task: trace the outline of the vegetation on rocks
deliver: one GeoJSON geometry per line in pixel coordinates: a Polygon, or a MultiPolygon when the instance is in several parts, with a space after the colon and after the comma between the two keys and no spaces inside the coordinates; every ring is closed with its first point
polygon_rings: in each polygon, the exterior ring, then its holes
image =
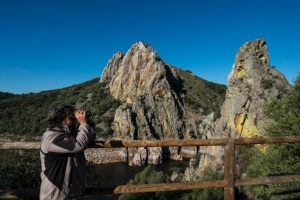
{"type": "MultiPolygon", "coordinates": [[[[105,87],[99,83],[99,79],[94,79],[84,83],[61,89],[39,92],[41,93],[35,93],[16,95],[4,93],[0,93],[0,112],[1,116],[0,123],[0,134],[21,135],[26,136],[26,141],[39,140],[39,137],[36,138],[35,136],[41,136],[45,130],[45,121],[47,114],[51,108],[61,104],[71,104],[78,108],[82,108],[92,112],[92,119],[97,125],[97,132],[99,135],[104,134],[106,135],[111,133],[109,127],[110,123],[113,119],[113,113],[108,111],[113,110],[120,104],[114,99],[113,99],[105,87]]],[[[10,137],[16,142],[17,137],[10,137]]]]}
{"type": "MultiPolygon", "coordinates": [[[[250,154],[250,163],[247,172],[247,176],[251,178],[258,177],[264,177],[284,175],[291,175],[298,174],[300,170],[300,143],[283,143],[279,144],[268,145],[262,148],[253,147],[249,150],[250,154]]],[[[300,130],[299,126],[300,122],[300,75],[294,80],[294,89],[289,92],[283,99],[274,99],[266,108],[266,115],[274,121],[266,128],[267,136],[275,137],[290,136],[300,136],[300,130]]],[[[256,199],[272,200],[287,199],[300,199],[300,182],[293,182],[295,183],[275,184],[271,184],[259,186],[252,186],[248,188],[256,199]]]]}
{"type": "Polygon", "coordinates": [[[179,68],[178,73],[179,77],[184,81],[182,90],[185,91],[184,101],[186,106],[185,106],[187,110],[189,110],[194,113],[205,115],[207,115],[214,111],[216,119],[220,117],[220,110],[221,106],[225,99],[225,97],[227,86],[222,84],[217,84],[203,79],[198,77],[189,71],[180,69],[179,68]]]}

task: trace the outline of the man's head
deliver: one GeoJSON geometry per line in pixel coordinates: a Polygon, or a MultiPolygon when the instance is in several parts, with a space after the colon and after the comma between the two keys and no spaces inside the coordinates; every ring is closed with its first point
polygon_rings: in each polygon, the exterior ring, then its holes
{"type": "Polygon", "coordinates": [[[74,111],[75,111],[74,107],[70,105],[59,105],[51,110],[47,116],[46,123],[46,127],[49,128],[60,127],[58,126],[66,125],[70,128],[73,128],[76,124],[76,119],[74,115],[74,111]]]}

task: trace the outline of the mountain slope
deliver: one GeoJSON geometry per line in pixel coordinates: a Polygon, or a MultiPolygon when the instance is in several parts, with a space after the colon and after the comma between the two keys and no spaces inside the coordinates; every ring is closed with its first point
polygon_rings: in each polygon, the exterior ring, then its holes
{"type": "MultiPolygon", "coordinates": [[[[114,66],[119,65],[125,55],[119,52],[113,57],[101,76],[101,80],[106,79],[99,82],[99,79],[94,79],[81,84],[71,86],[66,88],[20,95],[16,95],[8,93],[1,93],[0,104],[0,134],[8,133],[14,135],[26,136],[27,140],[33,140],[32,136],[41,136],[45,129],[44,123],[48,110],[57,104],[70,104],[92,111],[92,120],[96,122],[97,136],[107,138],[116,136],[114,120],[115,118],[116,109],[122,104],[122,100],[119,99],[110,94],[108,84],[113,76],[106,76],[110,74],[104,72],[109,70],[113,75],[118,69],[108,70],[110,65],[114,66]]],[[[226,86],[210,82],[195,76],[190,71],[186,71],[175,67],[167,63],[163,63],[163,67],[167,68],[166,74],[161,74],[166,77],[165,82],[171,87],[174,94],[180,101],[182,114],[180,118],[192,118],[194,122],[198,123],[202,120],[198,117],[212,112],[220,113],[220,106],[225,99],[226,86]],[[172,71],[176,71],[178,76],[174,77],[172,71]]],[[[195,136],[197,131],[195,123],[191,135],[195,136]]],[[[156,84],[151,85],[160,91],[160,86],[156,84]]],[[[168,107],[166,109],[172,109],[175,113],[178,108],[168,107]]],[[[136,101],[134,106],[142,103],[142,101],[136,101]]],[[[15,140],[19,140],[19,138],[11,137],[15,140]]],[[[151,94],[146,95],[151,99],[151,94]]],[[[163,98],[160,103],[164,103],[163,98]]],[[[126,85],[132,87],[135,85],[126,85]]],[[[138,125],[141,127],[144,125],[138,125]]]]}
{"type": "Polygon", "coordinates": [[[53,107],[60,104],[71,104],[75,106],[90,110],[93,114],[93,120],[97,121],[100,127],[106,126],[100,124],[112,120],[107,116],[103,116],[109,109],[117,106],[118,102],[114,100],[105,88],[99,83],[99,79],[94,79],[84,83],[61,89],[39,92],[41,93],[34,93],[19,95],[11,95],[8,97],[0,100],[0,116],[1,114],[0,123],[0,134],[9,133],[15,135],[24,135],[28,137],[28,140],[32,140],[32,136],[41,136],[45,129],[44,125],[47,113],[53,107]]]}

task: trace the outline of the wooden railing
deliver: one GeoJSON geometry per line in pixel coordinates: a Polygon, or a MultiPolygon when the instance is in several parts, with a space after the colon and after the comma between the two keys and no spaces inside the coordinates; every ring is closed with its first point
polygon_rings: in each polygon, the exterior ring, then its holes
{"type": "MultiPolygon", "coordinates": [[[[300,137],[275,137],[273,138],[237,138],[215,139],[180,140],[116,140],[118,141],[113,140],[93,143],[88,147],[93,148],[110,148],[133,147],[152,147],[193,146],[224,146],[224,180],[197,182],[193,182],[153,184],[137,185],[121,185],[116,187],[98,188],[87,188],[86,195],[107,194],[137,193],[146,192],[171,191],[183,190],[187,190],[222,187],[224,188],[224,200],[235,200],[235,187],[239,186],[243,186],[278,183],[296,182],[300,182],[300,174],[285,176],[267,177],[263,178],[241,179],[235,179],[235,145],[262,144],[289,143],[300,143],[300,137]]],[[[0,198],[18,198],[25,197],[27,198],[38,197],[39,189],[26,189],[22,190],[0,191],[0,198]]],[[[16,150],[24,149],[40,150],[40,142],[13,142],[11,143],[0,143],[0,150],[16,150]]]]}

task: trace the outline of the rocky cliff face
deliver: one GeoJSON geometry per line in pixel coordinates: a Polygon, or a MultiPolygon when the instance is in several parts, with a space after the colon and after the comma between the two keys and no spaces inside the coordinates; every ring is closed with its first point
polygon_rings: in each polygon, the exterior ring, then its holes
{"type": "Polygon", "coordinates": [[[181,98],[174,89],[172,84],[180,82],[175,75],[176,72],[172,71],[160,58],[152,48],[142,42],[138,42],[127,52],[121,64],[116,72],[113,76],[109,85],[112,96],[124,103],[116,112],[114,124],[115,136],[120,138],[147,139],[152,139],[183,138],[184,121],[183,120],[183,107],[181,98]]]}
{"type": "MultiPolygon", "coordinates": [[[[104,71],[100,80],[101,83],[106,83],[113,97],[122,102],[122,105],[116,110],[113,124],[114,134],[114,139],[152,140],[153,139],[183,139],[185,131],[184,110],[183,100],[177,90],[181,83],[181,81],[177,75],[176,70],[163,62],[152,47],[142,42],[136,42],[128,51],[125,55],[119,52],[112,57],[104,71]]],[[[135,149],[122,149],[123,153],[111,157],[110,160],[119,160],[122,156],[121,160],[126,160],[135,165],[141,165],[146,162],[154,164],[161,162],[163,158],[177,151],[171,148],[164,149],[160,148],[137,148],[135,149]]],[[[172,157],[182,158],[178,154],[172,157]]]]}
{"type": "MultiPolygon", "coordinates": [[[[229,134],[232,138],[237,138],[242,137],[247,138],[263,136],[265,131],[264,128],[269,121],[264,114],[264,106],[273,98],[282,98],[287,91],[291,88],[284,75],[270,66],[270,60],[266,43],[264,39],[260,39],[245,43],[238,51],[231,72],[228,77],[228,87],[225,101],[221,109],[221,116],[216,122],[212,122],[207,118],[206,126],[203,130],[206,134],[205,138],[212,139],[228,137],[229,134]]],[[[222,156],[224,155],[223,147],[202,147],[201,150],[202,155],[199,166],[200,172],[208,166],[217,169],[221,169],[223,166],[222,156]]],[[[236,163],[238,168],[243,168],[242,163],[236,163]]]]}
{"type": "Polygon", "coordinates": [[[290,87],[284,75],[270,66],[270,60],[265,40],[261,39],[246,43],[240,48],[236,56],[234,65],[230,74],[228,77],[228,89],[225,102],[222,108],[221,126],[219,130],[224,130],[228,133],[234,133],[233,137],[246,137],[263,136],[264,130],[264,126],[268,123],[268,119],[265,116],[263,110],[265,106],[271,98],[281,98],[290,88],[290,87]]]}

